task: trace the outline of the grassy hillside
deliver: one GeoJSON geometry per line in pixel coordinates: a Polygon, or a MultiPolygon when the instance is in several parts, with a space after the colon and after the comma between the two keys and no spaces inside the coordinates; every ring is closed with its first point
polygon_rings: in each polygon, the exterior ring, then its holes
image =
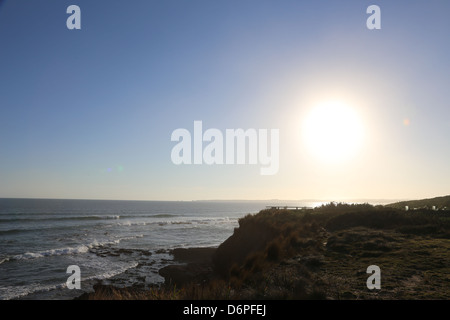
{"type": "Polygon", "coordinates": [[[428,199],[414,200],[398,202],[386,205],[388,207],[396,208],[401,209],[405,209],[405,206],[407,206],[411,209],[416,208],[431,208],[434,206],[438,209],[442,209],[446,208],[450,211],[450,195],[446,196],[438,197],[428,199]]]}
{"type": "Polygon", "coordinates": [[[449,279],[450,269],[450,213],[422,210],[407,212],[391,208],[375,207],[368,205],[331,204],[315,209],[312,213],[308,213],[285,210],[265,210],[256,215],[243,218],[232,236],[219,247],[214,256],[214,265],[218,274],[229,280],[233,287],[239,288],[239,298],[296,299],[324,298],[331,299],[450,299],[449,279]],[[373,264],[380,266],[382,273],[382,290],[370,291],[366,286],[367,275],[366,268],[373,264]]]}

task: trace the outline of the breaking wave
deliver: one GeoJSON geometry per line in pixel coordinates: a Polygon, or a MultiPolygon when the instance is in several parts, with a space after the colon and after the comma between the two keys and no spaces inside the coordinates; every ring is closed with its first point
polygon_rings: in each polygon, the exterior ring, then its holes
{"type": "Polygon", "coordinates": [[[8,261],[19,260],[25,260],[34,259],[52,256],[71,255],[81,254],[86,253],[91,249],[98,247],[101,247],[109,245],[118,244],[122,241],[134,239],[143,237],[143,235],[136,235],[138,236],[120,238],[110,241],[102,242],[94,241],[88,244],[82,245],[75,247],[69,247],[53,249],[37,252],[29,252],[17,255],[4,258],[1,263],[8,261]]]}

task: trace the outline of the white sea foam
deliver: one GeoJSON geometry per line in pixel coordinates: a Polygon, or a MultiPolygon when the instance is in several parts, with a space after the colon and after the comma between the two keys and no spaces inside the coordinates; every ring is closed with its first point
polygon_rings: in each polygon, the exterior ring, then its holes
{"type": "MultiPolygon", "coordinates": [[[[108,245],[118,244],[122,241],[126,240],[130,240],[143,237],[143,235],[135,235],[137,236],[119,238],[111,241],[99,242],[96,240],[88,244],[75,247],[68,247],[64,248],[52,249],[47,250],[33,253],[29,252],[13,256],[12,259],[17,260],[23,260],[41,258],[50,256],[73,255],[87,253],[91,249],[96,247],[100,247],[108,245]]],[[[8,261],[9,257],[2,260],[1,262],[8,261]]]]}
{"type": "MultiPolygon", "coordinates": [[[[0,300],[9,300],[14,299],[21,298],[34,293],[47,292],[52,290],[63,289],[67,287],[66,283],[57,284],[44,286],[39,283],[34,283],[24,286],[14,286],[0,287],[0,300]]],[[[134,268],[138,266],[138,262],[133,262],[115,269],[109,270],[100,274],[90,276],[86,278],[82,278],[81,281],[98,280],[102,280],[111,278],[124,272],[130,269],[134,268]]]]}
{"type": "Polygon", "coordinates": [[[83,280],[101,280],[108,279],[124,272],[130,269],[137,267],[139,263],[138,262],[134,262],[127,265],[120,267],[116,269],[110,270],[98,275],[94,275],[89,277],[83,280]]]}
{"type": "Polygon", "coordinates": [[[52,256],[66,255],[84,253],[88,252],[90,248],[90,246],[83,245],[76,247],[72,247],[53,249],[38,252],[34,253],[29,252],[22,254],[14,256],[13,259],[16,260],[32,259],[45,257],[52,256]]]}
{"type": "Polygon", "coordinates": [[[120,215],[114,215],[110,216],[105,217],[108,219],[120,219],[120,215]]]}
{"type": "Polygon", "coordinates": [[[24,286],[16,286],[0,287],[0,300],[9,300],[24,297],[30,294],[38,292],[47,292],[51,290],[62,289],[66,287],[66,283],[60,284],[50,285],[44,286],[39,283],[34,283],[24,286]]]}

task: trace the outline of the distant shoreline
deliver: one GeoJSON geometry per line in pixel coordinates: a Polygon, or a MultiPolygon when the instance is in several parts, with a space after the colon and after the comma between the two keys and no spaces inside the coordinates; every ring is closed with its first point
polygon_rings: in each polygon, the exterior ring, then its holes
{"type": "Polygon", "coordinates": [[[366,199],[362,198],[352,199],[338,199],[340,200],[332,199],[327,200],[313,199],[292,200],[270,199],[263,199],[259,200],[247,199],[231,199],[191,200],[162,200],[122,199],[94,199],[72,198],[61,198],[17,197],[0,197],[0,200],[44,200],[67,201],[112,201],[135,202],[187,202],[185,203],[194,202],[234,202],[238,203],[242,202],[259,203],[268,203],[268,205],[273,203],[277,204],[292,203],[315,202],[322,203],[336,202],[351,203],[363,203],[376,204],[387,203],[385,204],[407,201],[416,201],[409,199],[366,199]]]}

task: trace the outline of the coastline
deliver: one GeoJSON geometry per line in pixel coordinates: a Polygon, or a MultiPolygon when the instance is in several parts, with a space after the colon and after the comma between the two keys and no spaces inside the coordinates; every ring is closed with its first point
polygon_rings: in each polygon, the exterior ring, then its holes
{"type": "Polygon", "coordinates": [[[270,209],[242,218],[231,236],[217,247],[201,248],[182,248],[170,250],[174,263],[160,268],[159,273],[165,280],[163,285],[147,290],[139,290],[133,287],[119,288],[97,284],[93,293],[83,295],[78,299],[105,300],[124,299],[145,300],[332,300],[450,300],[447,276],[450,272],[450,228],[449,211],[417,210],[413,213],[393,208],[366,205],[331,204],[314,210],[314,214],[304,211],[270,209]],[[381,286],[375,290],[369,287],[369,267],[378,266],[381,271],[381,286]]]}
{"type": "MultiPolygon", "coordinates": [[[[199,284],[206,283],[212,280],[217,276],[213,270],[213,254],[217,251],[217,247],[193,247],[189,248],[178,248],[167,250],[167,253],[173,256],[173,262],[159,269],[159,273],[164,279],[163,285],[153,284],[153,286],[157,291],[164,287],[168,288],[181,287],[194,283],[199,284]]],[[[127,287],[118,287],[113,284],[103,284],[102,280],[98,280],[93,286],[91,291],[85,292],[72,300],[86,300],[97,299],[101,296],[105,299],[112,299],[119,296],[125,299],[128,297],[132,299],[138,299],[146,297],[147,290],[142,289],[138,284],[127,287]]]]}

